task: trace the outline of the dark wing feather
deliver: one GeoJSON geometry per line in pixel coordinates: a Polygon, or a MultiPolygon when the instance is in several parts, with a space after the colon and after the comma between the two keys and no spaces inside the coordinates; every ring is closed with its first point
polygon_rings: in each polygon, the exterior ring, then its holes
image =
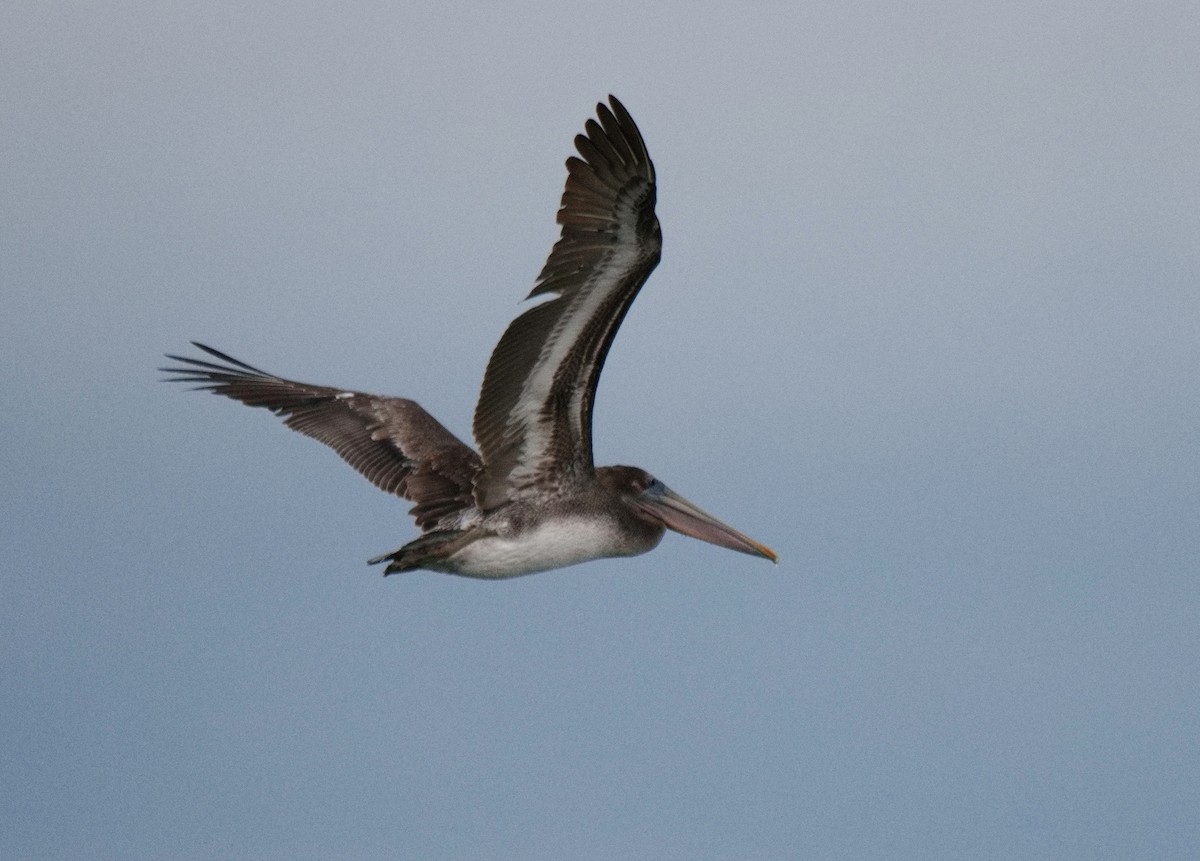
{"type": "Polygon", "coordinates": [[[512,322],[492,354],[475,413],[474,432],[484,463],[475,491],[481,508],[488,510],[534,489],[589,476],[593,472],[591,422],[596,385],[614,335],[640,289],[660,259],[661,233],[654,211],[656,195],[654,169],[639,130],[617,98],[609,96],[610,107],[599,103],[596,119],[589,119],[574,143],[581,157],[567,158],[568,174],[557,219],[563,229],[529,297],[553,293],[553,298],[526,311],[512,322]]]}
{"type": "Polygon", "coordinates": [[[411,512],[422,529],[434,528],[441,517],[473,505],[473,480],[480,467],[480,457],[412,400],[379,396],[286,380],[260,370],[195,341],[194,345],[222,363],[168,354],[168,358],[183,365],[159,369],[173,375],[168,381],[197,383],[198,387],[250,405],[271,410],[290,427],[325,444],[379,488],[417,503],[411,512]]]}

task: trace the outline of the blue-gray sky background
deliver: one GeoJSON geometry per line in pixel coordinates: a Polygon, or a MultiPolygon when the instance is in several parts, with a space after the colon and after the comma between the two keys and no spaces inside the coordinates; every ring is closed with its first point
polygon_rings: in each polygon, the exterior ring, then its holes
{"type": "Polygon", "coordinates": [[[1200,13],[1193,2],[719,4],[79,2],[17,0],[0,28],[0,450],[5,512],[0,521],[0,855],[6,858],[1197,858],[1200,846],[1200,13]],[[634,463],[781,552],[780,566],[671,536],[653,554],[493,584],[422,572],[385,580],[364,561],[411,538],[406,507],[264,412],[157,383],[160,355],[198,339],[293,378],[413,397],[465,437],[485,361],[549,252],[570,141],[607,92],[619,95],[639,122],[659,171],[665,256],[614,345],[596,407],[597,462],[634,463]]]}

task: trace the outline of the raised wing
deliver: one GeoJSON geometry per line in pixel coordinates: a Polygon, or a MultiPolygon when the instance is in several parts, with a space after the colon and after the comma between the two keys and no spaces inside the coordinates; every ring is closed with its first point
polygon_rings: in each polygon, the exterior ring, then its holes
{"type": "Polygon", "coordinates": [[[436,528],[440,518],[473,505],[473,481],[481,465],[479,456],[413,401],[296,382],[266,373],[205,345],[193,342],[195,346],[222,363],[174,355],[166,357],[183,365],[159,369],[173,375],[168,381],[198,383],[197,388],[214,392],[252,406],[267,408],[282,418],[288,426],[333,448],[345,461],[381,489],[417,503],[411,512],[422,530],[436,528]]]}
{"type": "Polygon", "coordinates": [[[554,297],[526,311],[511,323],[490,358],[474,418],[474,433],[485,465],[476,482],[477,502],[485,511],[537,489],[593,473],[591,418],[597,382],[613,338],[636,295],[661,257],[661,232],[654,210],[656,196],[654,168],[640,133],[623,104],[610,95],[609,106],[597,104],[597,120],[589,119],[574,143],[581,157],[567,158],[568,175],[557,218],[563,229],[529,297],[550,294],[554,297]]]}

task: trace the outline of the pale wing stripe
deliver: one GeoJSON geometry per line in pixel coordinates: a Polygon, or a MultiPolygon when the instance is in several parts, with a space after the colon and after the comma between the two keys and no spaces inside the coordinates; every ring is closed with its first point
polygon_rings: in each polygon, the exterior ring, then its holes
{"type": "MultiPolygon", "coordinates": [[[[511,483],[518,487],[531,483],[542,466],[535,457],[551,445],[556,417],[547,414],[537,393],[549,391],[560,366],[575,347],[583,331],[605,305],[612,302],[614,293],[621,290],[640,258],[632,238],[622,235],[622,242],[618,244],[606,263],[573,298],[557,298],[553,302],[570,301],[570,307],[564,312],[543,347],[537,363],[524,385],[522,395],[508,422],[508,432],[515,435],[524,432],[518,466],[511,473],[511,483]]],[[[573,393],[571,407],[573,416],[582,410],[582,400],[588,393],[578,386],[573,393]]],[[[623,227],[621,234],[631,234],[633,230],[623,227]]]]}

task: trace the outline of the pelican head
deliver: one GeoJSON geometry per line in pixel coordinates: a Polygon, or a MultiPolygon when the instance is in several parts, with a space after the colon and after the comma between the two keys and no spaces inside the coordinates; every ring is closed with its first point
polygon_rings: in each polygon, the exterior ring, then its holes
{"type": "Polygon", "coordinates": [[[673,491],[662,482],[644,470],[634,467],[618,466],[599,469],[597,474],[603,474],[637,518],[659,529],[665,528],[718,546],[778,562],[778,557],[774,551],[714,517],[673,491]]]}

